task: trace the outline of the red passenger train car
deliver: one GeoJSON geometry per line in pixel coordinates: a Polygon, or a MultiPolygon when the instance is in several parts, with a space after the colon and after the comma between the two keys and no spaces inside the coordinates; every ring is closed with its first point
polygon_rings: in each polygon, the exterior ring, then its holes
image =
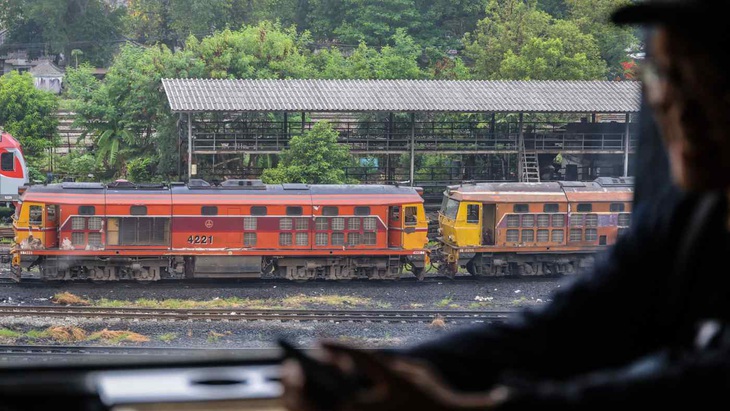
{"type": "Polygon", "coordinates": [[[397,279],[405,268],[420,276],[426,263],[427,222],[421,196],[415,188],[377,185],[236,185],[212,186],[205,184],[137,185],[121,181],[107,185],[96,183],[68,183],[29,187],[21,194],[14,223],[16,244],[13,250],[13,273],[18,280],[22,269],[39,267],[43,280],[90,279],[100,281],[128,279],[144,281],[190,278],[284,278],[293,280],[324,279],[397,279]]]}

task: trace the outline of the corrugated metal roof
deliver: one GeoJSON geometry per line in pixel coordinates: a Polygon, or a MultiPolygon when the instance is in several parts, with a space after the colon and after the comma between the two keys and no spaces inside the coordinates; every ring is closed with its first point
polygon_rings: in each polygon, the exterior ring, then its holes
{"type": "Polygon", "coordinates": [[[625,81],[457,81],[431,80],[240,80],[162,79],[172,112],[245,111],[333,111],[354,112],[361,111],[418,112],[584,112],[639,112],[641,89],[639,82],[625,81]]]}

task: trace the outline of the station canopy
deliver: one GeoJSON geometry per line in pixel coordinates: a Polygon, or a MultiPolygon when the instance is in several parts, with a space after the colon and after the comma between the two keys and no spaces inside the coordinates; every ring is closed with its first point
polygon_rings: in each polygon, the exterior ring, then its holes
{"type": "Polygon", "coordinates": [[[640,111],[641,85],[635,81],[470,81],[448,80],[249,80],[205,79],[163,79],[163,85],[172,111],[178,113],[224,112],[442,112],[573,113],[630,113],[640,111]]]}

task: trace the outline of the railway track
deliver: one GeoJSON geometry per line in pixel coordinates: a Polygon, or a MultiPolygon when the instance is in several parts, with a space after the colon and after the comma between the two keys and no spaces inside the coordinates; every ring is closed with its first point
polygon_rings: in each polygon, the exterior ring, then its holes
{"type": "Polygon", "coordinates": [[[66,307],[48,306],[0,306],[0,317],[58,317],[103,318],[186,321],[301,321],[336,322],[430,322],[439,315],[446,321],[473,322],[503,322],[515,311],[426,310],[294,310],[274,309],[270,310],[248,309],[175,309],[129,308],[66,307]]]}
{"type": "Polygon", "coordinates": [[[108,355],[117,356],[121,355],[144,356],[178,356],[201,355],[210,355],[210,353],[239,354],[248,352],[250,350],[240,349],[211,349],[163,347],[136,347],[114,346],[71,346],[49,345],[0,345],[0,358],[5,357],[35,355],[47,357],[76,355],[89,356],[103,356],[108,355]]]}

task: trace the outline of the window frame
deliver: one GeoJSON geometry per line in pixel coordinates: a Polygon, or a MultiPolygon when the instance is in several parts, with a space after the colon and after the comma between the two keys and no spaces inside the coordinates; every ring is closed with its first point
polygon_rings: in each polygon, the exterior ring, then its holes
{"type": "Polygon", "coordinates": [[[513,213],[518,214],[530,213],[529,212],[529,204],[527,203],[519,203],[513,205],[513,213]]]}
{"type": "Polygon", "coordinates": [[[303,214],[303,207],[301,206],[287,206],[286,209],[286,215],[289,216],[302,216],[303,214]]]}
{"type": "Polygon", "coordinates": [[[206,216],[214,216],[218,215],[218,207],[216,206],[201,206],[201,215],[206,216]]]}

